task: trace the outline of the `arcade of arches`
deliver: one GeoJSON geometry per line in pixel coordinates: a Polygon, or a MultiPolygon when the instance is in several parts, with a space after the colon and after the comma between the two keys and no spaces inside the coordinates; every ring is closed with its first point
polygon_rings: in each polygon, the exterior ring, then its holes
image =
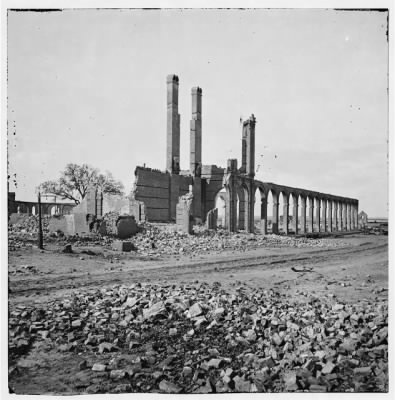
{"type": "MultiPolygon", "coordinates": [[[[8,192],[8,214],[17,213],[32,215],[38,214],[38,202],[32,202],[15,200],[15,192],[8,192]]],[[[72,213],[73,208],[75,207],[75,203],[43,202],[41,204],[41,210],[43,215],[64,215],[72,213]]]]}
{"type": "Polygon", "coordinates": [[[249,180],[233,171],[233,173],[229,171],[228,176],[225,180],[224,188],[220,193],[223,210],[219,210],[222,225],[232,231],[240,229],[252,232],[258,230],[263,234],[271,233],[298,234],[321,232],[351,231],[358,229],[358,200],[312,191],[253,180],[249,180]],[[256,190],[260,195],[260,219],[256,218],[255,214],[256,190]],[[280,194],[283,198],[280,211],[280,194]]]}

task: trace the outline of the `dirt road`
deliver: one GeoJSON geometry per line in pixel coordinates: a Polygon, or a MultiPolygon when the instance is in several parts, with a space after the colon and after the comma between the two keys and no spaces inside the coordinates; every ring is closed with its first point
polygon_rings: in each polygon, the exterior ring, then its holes
{"type": "Polygon", "coordinates": [[[200,281],[212,282],[217,281],[230,288],[237,281],[242,281],[254,287],[265,289],[276,287],[280,291],[285,290],[291,295],[301,291],[332,292],[345,301],[353,301],[353,299],[382,297],[387,295],[388,283],[388,244],[386,236],[356,236],[339,239],[325,239],[325,241],[342,241],[348,245],[340,247],[286,248],[288,247],[258,248],[244,252],[223,252],[215,254],[203,254],[193,257],[189,256],[169,257],[154,260],[131,253],[118,253],[98,247],[88,247],[95,255],[80,253],[88,248],[77,248],[74,254],[63,254],[57,246],[49,245],[43,253],[36,248],[32,248],[9,253],[9,298],[12,303],[28,301],[45,301],[49,298],[60,296],[71,289],[135,282],[172,283],[200,281]],[[308,272],[296,272],[296,271],[312,269],[308,272]]]}

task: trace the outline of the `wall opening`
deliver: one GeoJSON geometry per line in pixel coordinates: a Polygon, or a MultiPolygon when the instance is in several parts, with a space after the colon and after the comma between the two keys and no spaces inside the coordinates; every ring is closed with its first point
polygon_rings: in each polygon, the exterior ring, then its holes
{"type": "Polygon", "coordinates": [[[302,227],[302,196],[300,195],[298,195],[298,233],[301,233],[302,227]]]}
{"type": "Polygon", "coordinates": [[[324,199],[322,202],[325,207],[325,214],[324,212],[325,217],[325,221],[323,221],[323,231],[326,232],[328,231],[328,216],[329,212],[328,208],[328,200],[324,199]]]}
{"type": "Polygon", "coordinates": [[[218,227],[225,228],[226,228],[226,200],[227,196],[226,189],[223,187],[217,194],[215,198],[215,206],[218,210],[218,216],[217,223],[218,227]]]}
{"type": "Polygon", "coordinates": [[[294,208],[294,203],[295,203],[294,199],[294,195],[292,194],[293,193],[289,194],[289,220],[289,232],[291,233],[295,233],[295,229],[294,225],[295,221],[294,208]]]}
{"type": "Polygon", "coordinates": [[[267,226],[268,232],[273,233],[273,195],[272,190],[269,190],[267,196],[267,226]]]}
{"type": "Polygon", "coordinates": [[[279,206],[279,232],[284,232],[284,200],[285,200],[283,192],[280,192],[279,197],[279,202],[278,200],[279,206]]]}
{"type": "MultiPolygon", "coordinates": [[[[306,200],[306,219],[307,231],[310,232],[311,232],[312,228],[311,229],[313,221],[311,214],[311,208],[314,204],[314,199],[310,196],[308,196],[306,200]]],[[[313,213],[314,215],[314,211],[313,209],[313,213]]]]}
{"type": "Polygon", "coordinates": [[[260,221],[262,217],[261,212],[261,202],[262,196],[261,192],[259,188],[258,187],[255,191],[254,196],[254,220],[255,226],[260,221]]]}

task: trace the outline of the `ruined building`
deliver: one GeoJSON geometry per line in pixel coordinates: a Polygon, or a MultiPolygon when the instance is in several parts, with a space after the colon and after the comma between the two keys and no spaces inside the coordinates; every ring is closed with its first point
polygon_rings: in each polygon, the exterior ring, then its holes
{"type": "Polygon", "coordinates": [[[225,204],[225,227],[233,232],[239,229],[255,232],[254,210],[256,189],[260,191],[261,203],[261,218],[258,226],[262,233],[268,233],[267,211],[269,192],[272,196],[272,207],[271,232],[279,234],[280,228],[285,233],[327,232],[353,230],[357,228],[358,216],[358,200],[334,195],[259,181],[255,179],[255,132],[256,120],[254,116],[243,122],[242,134],[241,164],[239,168],[237,159],[228,159],[226,169],[213,165],[202,165],[202,89],[198,87],[192,88],[192,115],[190,123],[190,163],[188,172],[180,169],[180,116],[178,112],[178,102],[179,80],[176,75],[168,75],[167,80],[167,127],[166,172],[138,166],[135,171],[135,185],[130,202],[130,211],[138,221],[168,222],[176,220],[177,207],[180,197],[190,193],[191,199],[189,206],[192,218],[196,221],[205,221],[207,214],[215,208],[216,199],[220,192],[225,204]],[[281,193],[283,200],[283,219],[280,227],[279,208],[279,201],[281,193]],[[291,198],[293,203],[292,220],[290,216],[290,208],[291,198]]]}
{"type": "MultiPolygon", "coordinates": [[[[15,192],[8,192],[8,216],[15,214],[38,215],[38,201],[24,201],[16,200],[16,196],[15,192]]],[[[50,202],[46,201],[42,201],[41,206],[41,210],[43,215],[61,215],[70,214],[75,206],[75,202],[55,202],[57,201],[50,202]]]]}

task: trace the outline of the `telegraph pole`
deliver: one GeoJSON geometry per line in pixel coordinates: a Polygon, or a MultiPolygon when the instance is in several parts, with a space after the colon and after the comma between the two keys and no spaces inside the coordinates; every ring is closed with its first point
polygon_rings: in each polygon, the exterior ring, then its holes
{"type": "Polygon", "coordinates": [[[39,249],[43,249],[43,236],[42,225],[41,206],[41,195],[39,191],[38,196],[38,207],[39,225],[39,230],[38,245],[39,249]]]}

